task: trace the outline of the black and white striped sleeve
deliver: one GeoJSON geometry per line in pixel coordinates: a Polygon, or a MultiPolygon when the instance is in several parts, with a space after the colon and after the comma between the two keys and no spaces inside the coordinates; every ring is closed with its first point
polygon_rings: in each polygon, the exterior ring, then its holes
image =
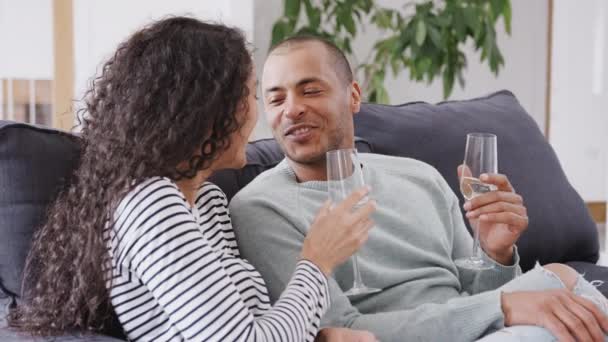
{"type": "Polygon", "coordinates": [[[170,322],[186,340],[207,341],[307,341],[313,340],[318,328],[320,318],[329,305],[329,293],[327,279],[314,264],[304,261],[298,263],[293,276],[282,296],[268,312],[256,317],[248,310],[230,277],[220,262],[221,254],[213,250],[203,234],[175,184],[165,179],[148,184],[131,199],[127,208],[121,208],[130,212],[119,233],[118,262],[136,275],[146,287],[169,318],[170,322]]]}

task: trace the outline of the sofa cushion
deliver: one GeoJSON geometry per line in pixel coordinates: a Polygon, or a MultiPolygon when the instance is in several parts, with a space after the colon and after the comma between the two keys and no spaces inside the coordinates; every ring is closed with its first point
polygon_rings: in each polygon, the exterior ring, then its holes
{"type": "Polygon", "coordinates": [[[501,91],[485,97],[463,101],[450,101],[434,105],[421,102],[392,106],[365,104],[355,118],[356,135],[368,141],[375,153],[403,156],[418,159],[433,165],[445,178],[454,192],[463,200],[459,192],[456,167],[463,162],[466,134],[472,132],[485,132],[497,134],[498,140],[498,171],[507,175],[518,193],[523,196],[530,220],[529,228],[518,241],[522,269],[529,270],[537,260],[543,264],[551,262],[584,261],[595,263],[598,259],[599,247],[597,229],[588,212],[584,202],[568,181],[553,150],[531,117],[522,107],[513,94],[507,91],[501,91]]]}
{"type": "MultiPolygon", "coordinates": [[[[48,205],[56,196],[76,167],[79,158],[80,148],[77,136],[57,130],[7,121],[0,121],[0,298],[7,297],[3,302],[12,303],[20,292],[21,280],[24,265],[34,232],[40,225],[45,216],[48,205]]],[[[124,337],[122,330],[113,311],[105,324],[104,333],[117,337],[124,337]]],[[[9,336],[7,331],[0,331],[0,340],[4,341],[3,337],[9,336]]],[[[59,340],[78,340],[71,336],[59,340]]],[[[6,312],[7,307],[1,308],[6,312]]],[[[101,341],[101,337],[94,337],[101,341]]]]}
{"type": "Polygon", "coordinates": [[[0,290],[13,297],[20,292],[21,276],[26,256],[28,252],[34,230],[38,227],[45,214],[48,203],[53,199],[64,180],[73,172],[79,153],[79,146],[74,136],[55,130],[7,121],[0,121],[0,290]]]}

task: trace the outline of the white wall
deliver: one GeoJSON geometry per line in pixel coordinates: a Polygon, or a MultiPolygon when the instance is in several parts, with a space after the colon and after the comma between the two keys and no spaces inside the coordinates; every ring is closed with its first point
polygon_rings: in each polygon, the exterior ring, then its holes
{"type": "MultiPolygon", "coordinates": [[[[546,1],[512,0],[512,31],[510,36],[506,33],[502,20],[498,22],[496,26],[498,45],[504,57],[505,63],[497,78],[490,70],[488,64],[480,62],[480,52],[475,52],[473,43],[467,45],[465,55],[467,56],[468,66],[464,74],[466,84],[464,90],[456,83],[450,99],[465,99],[481,96],[504,88],[510,90],[515,94],[522,105],[535,120],[541,129],[545,126],[545,106],[547,47],[546,41],[547,33],[547,21],[548,7],[546,1]]],[[[441,77],[429,85],[425,83],[416,83],[410,80],[407,71],[395,79],[388,81],[387,85],[392,103],[400,103],[419,100],[433,103],[443,100],[441,77]]],[[[402,5],[402,1],[392,0],[382,0],[388,6],[397,7],[402,5]]],[[[367,51],[371,45],[371,39],[360,45],[363,52],[367,51]]]]}
{"type": "MultiPolygon", "coordinates": [[[[512,33],[509,37],[504,30],[504,25],[501,21],[497,26],[497,39],[505,60],[505,65],[496,79],[487,65],[479,63],[479,53],[474,53],[474,46],[469,46],[466,53],[469,64],[465,74],[466,88],[461,90],[457,84],[450,99],[463,99],[481,96],[500,89],[508,89],[515,93],[522,105],[531,115],[542,129],[544,129],[547,48],[546,44],[548,8],[547,1],[512,0],[512,33]]],[[[410,81],[406,71],[394,79],[388,79],[386,83],[392,104],[396,104],[411,101],[425,101],[433,103],[443,100],[441,80],[437,80],[430,85],[410,81]]],[[[256,63],[260,71],[263,64],[263,59],[270,43],[270,36],[273,22],[282,14],[283,0],[255,1],[256,24],[254,30],[254,42],[259,51],[256,55],[256,63]]],[[[364,58],[376,40],[380,37],[380,32],[368,28],[352,46],[359,59],[364,58]]],[[[379,0],[379,4],[386,7],[398,8],[404,4],[402,0],[379,0]]],[[[269,136],[270,134],[265,122],[261,122],[256,130],[258,136],[269,136]]]]}
{"type": "Polygon", "coordinates": [[[53,39],[52,0],[0,0],[0,78],[16,78],[53,79],[53,39]]]}
{"type": "Polygon", "coordinates": [[[221,22],[225,24],[237,26],[243,30],[250,41],[253,36],[253,0],[238,0],[216,1],[190,0],[169,1],[159,0],[74,0],[74,20],[75,78],[75,98],[80,99],[90,80],[96,73],[104,61],[108,59],[115,50],[118,44],[139,28],[155,19],[162,18],[169,15],[192,15],[200,19],[221,22]]]}
{"type": "MultiPolygon", "coordinates": [[[[262,1],[258,0],[254,2],[254,16],[256,20],[254,27],[254,38],[253,42],[255,46],[254,55],[254,60],[259,78],[260,80],[266,55],[271,43],[271,38],[272,26],[275,20],[281,16],[283,12],[283,0],[266,0],[262,1]]],[[[270,137],[272,134],[264,114],[263,102],[261,96],[259,96],[258,105],[258,122],[252,134],[251,140],[270,137]]]]}
{"type": "Polygon", "coordinates": [[[567,175],[574,186],[586,201],[606,201],[608,196],[608,63],[608,3],[604,0],[593,0],[582,2],[566,0],[554,0],[554,17],[550,140],[560,159],[567,175]]]}
{"type": "MultiPolygon", "coordinates": [[[[555,148],[570,180],[586,201],[605,201],[608,193],[608,64],[608,3],[604,0],[590,0],[582,3],[565,0],[555,0],[550,141],[555,148]]],[[[225,1],[181,0],[172,2],[159,0],[74,0],[75,99],[80,99],[88,81],[103,61],[109,57],[119,43],[136,29],[152,20],[171,14],[191,14],[202,19],[218,21],[241,27],[255,47],[254,56],[259,75],[269,45],[272,23],[282,14],[283,0],[229,0],[225,1]]],[[[547,46],[546,35],[548,12],[547,0],[512,0],[513,13],[512,36],[507,36],[501,23],[497,26],[499,45],[507,63],[496,79],[486,65],[480,63],[478,55],[468,48],[469,65],[465,75],[466,89],[455,88],[451,99],[471,98],[504,88],[513,91],[541,128],[544,127],[547,46]]],[[[0,77],[53,78],[52,0],[0,0],[0,77]]],[[[420,100],[434,102],[442,100],[442,88],[439,80],[429,85],[411,82],[406,72],[387,82],[392,103],[420,100]]],[[[364,54],[381,33],[368,29],[353,46],[364,54]]],[[[271,136],[263,115],[261,115],[252,139],[271,136]]],[[[403,3],[399,0],[378,0],[382,5],[396,7],[403,3]]],[[[259,103],[260,115],[264,110],[259,103]]]]}

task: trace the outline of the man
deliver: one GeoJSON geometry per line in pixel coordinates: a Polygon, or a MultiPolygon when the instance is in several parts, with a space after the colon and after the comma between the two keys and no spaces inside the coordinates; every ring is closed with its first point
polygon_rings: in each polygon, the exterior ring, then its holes
{"type": "MultiPolygon", "coordinates": [[[[361,160],[378,207],[373,217],[376,225],[358,256],[361,273],[367,285],[383,289],[377,294],[348,298],[342,293],[352,285],[352,263],[347,263],[337,270],[330,281],[331,307],[323,320],[323,324],[369,330],[381,341],[469,341],[485,336],[491,341],[517,334],[534,334],[535,340],[551,340],[553,335],[564,341],[603,341],[608,327],[608,319],[597,305],[605,305],[605,298],[569,267],[557,264],[540,267],[519,277],[518,255],[515,243],[528,224],[525,207],[505,176],[497,174],[484,175],[482,181],[495,185],[498,190],[478,196],[465,204],[468,219],[478,224],[485,258],[496,266],[490,271],[469,271],[457,268],[453,260],[471,253],[472,239],[466,230],[456,197],[440,174],[429,165],[410,159],[367,154],[361,154],[361,160]],[[501,328],[513,326],[508,333],[501,328]]],[[[276,300],[290,278],[308,227],[327,195],[325,153],[330,150],[353,147],[354,131],[352,116],[360,110],[361,91],[342,52],[330,43],[311,37],[297,37],[286,40],[271,50],[263,71],[262,88],[268,121],[286,157],[277,167],[259,176],[233,199],[230,208],[241,251],[259,270],[266,281],[272,300],[276,300]]]]}

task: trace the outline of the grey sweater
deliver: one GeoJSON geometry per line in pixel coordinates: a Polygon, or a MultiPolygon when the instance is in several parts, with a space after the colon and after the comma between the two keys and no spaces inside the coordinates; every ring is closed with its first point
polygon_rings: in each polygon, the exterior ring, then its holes
{"type": "MultiPolygon", "coordinates": [[[[465,227],[457,198],[440,174],[430,165],[411,159],[361,153],[365,176],[378,207],[373,216],[376,225],[372,230],[367,242],[358,253],[360,270],[364,281],[367,285],[383,289],[380,293],[350,299],[342,293],[353,285],[352,263],[348,261],[336,269],[330,283],[331,307],[323,318],[323,326],[339,326],[370,330],[382,341],[471,341],[504,326],[504,318],[501,308],[499,287],[521,273],[517,251],[512,266],[495,265],[493,270],[477,272],[458,269],[452,260],[472,253],[472,239],[465,227]]],[[[236,195],[229,206],[239,247],[242,253],[261,273],[269,289],[271,301],[276,301],[288,283],[298,260],[304,238],[318,210],[327,197],[327,183],[320,181],[298,183],[292,169],[284,159],[277,167],[262,174],[236,195]]]]}

